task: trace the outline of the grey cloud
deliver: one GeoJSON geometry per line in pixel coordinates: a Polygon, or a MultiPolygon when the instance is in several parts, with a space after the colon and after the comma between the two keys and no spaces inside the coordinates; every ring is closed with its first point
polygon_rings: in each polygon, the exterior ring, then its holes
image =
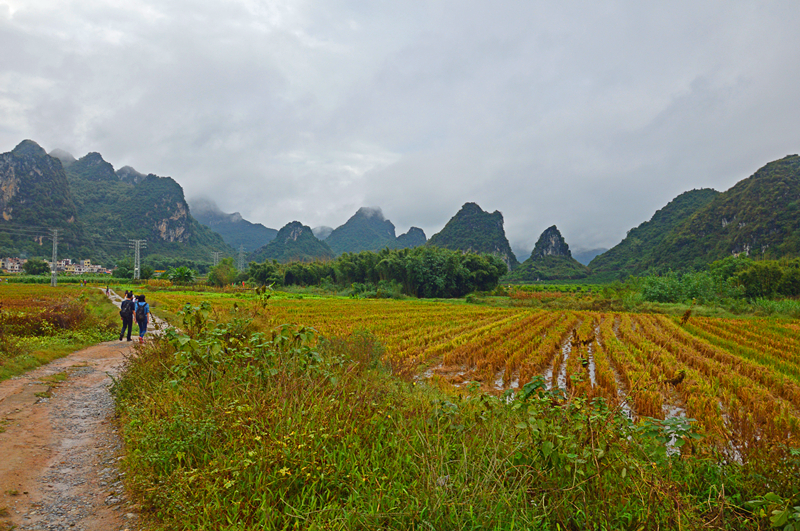
{"type": "Polygon", "coordinates": [[[675,2],[656,4],[630,1],[557,3],[521,1],[494,3],[447,0],[439,2],[304,1],[199,3],[182,0],[112,3],[96,0],[66,3],[42,0],[36,3],[11,1],[12,9],[0,10],[0,46],[16,53],[0,56],[0,144],[5,152],[25,137],[81,155],[98,150],[111,164],[174,177],[190,196],[213,196],[221,209],[277,229],[295,218],[310,226],[340,226],[362,205],[378,205],[402,233],[413,224],[434,235],[467,200],[504,214],[507,232],[516,249],[532,248],[542,230],[556,223],[572,248],[609,247],[679,193],[697,187],[727,188],[768,161],[799,151],[800,36],[795,27],[800,8],[796,2],[675,2]]]}

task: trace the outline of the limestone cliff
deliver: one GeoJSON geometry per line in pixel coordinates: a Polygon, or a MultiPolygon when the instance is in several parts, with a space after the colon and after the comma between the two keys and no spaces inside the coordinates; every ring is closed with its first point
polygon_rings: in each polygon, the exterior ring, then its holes
{"type": "Polygon", "coordinates": [[[504,222],[502,213],[496,211],[491,214],[483,210],[475,203],[465,203],[459,211],[445,226],[441,231],[431,237],[426,244],[449,249],[496,255],[505,262],[510,271],[520,264],[511,249],[504,231],[504,222]]]}
{"type": "Polygon", "coordinates": [[[579,279],[587,276],[589,272],[588,268],[574,259],[564,238],[555,225],[545,230],[540,236],[529,258],[522,263],[518,268],[506,277],[507,280],[532,281],[579,279]]]}

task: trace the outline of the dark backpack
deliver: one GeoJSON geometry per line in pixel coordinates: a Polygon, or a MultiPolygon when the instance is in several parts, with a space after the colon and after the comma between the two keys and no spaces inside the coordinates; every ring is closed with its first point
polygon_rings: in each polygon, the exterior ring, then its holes
{"type": "Polygon", "coordinates": [[[123,319],[130,319],[133,315],[133,302],[128,300],[124,300],[121,305],[121,309],[119,313],[123,319]]]}
{"type": "Polygon", "coordinates": [[[147,312],[146,313],[147,307],[147,303],[137,303],[136,309],[135,313],[137,321],[142,321],[146,320],[147,312]]]}

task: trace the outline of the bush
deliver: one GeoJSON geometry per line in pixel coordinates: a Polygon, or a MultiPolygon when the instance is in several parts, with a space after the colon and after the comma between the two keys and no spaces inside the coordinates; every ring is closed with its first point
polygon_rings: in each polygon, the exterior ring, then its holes
{"type": "Polygon", "coordinates": [[[28,259],[23,265],[23,270],[25,274],[30,275],[40,275],[50,273],[50,267],[45,261],[37,259],[28,259]]]}

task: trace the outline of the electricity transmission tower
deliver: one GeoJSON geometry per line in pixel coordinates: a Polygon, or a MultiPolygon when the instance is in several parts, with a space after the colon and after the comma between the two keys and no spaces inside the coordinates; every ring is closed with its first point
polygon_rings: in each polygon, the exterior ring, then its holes
{"type": "Polygon", "coordinates": [[[244,270],[244,266],[245,256],[243,245],[239,245],[238,264],[238,269],[240,272],[244,270]]]}
{"type": "Polygon", "coordinates": [[[51,283],[53,287],[57,286],[57,249],[58,233],[58,229],[51,229],[51,234],[53,246],[52,251],[51,283]]]}
{"type": "Polygon", "coordinates": [[[134,267],[134,279],[140,279],[140,250],[146,247],[146,240],[129,240],[131,246],[134,250],[135,254],[134,267]]]}
{"type": "Polygon", "coordinates": [[[212,252],[213,262],[213,266],[217,266],[219,262],[219,258],[221,253],[214,251],[216,252],[212,252]]]}

